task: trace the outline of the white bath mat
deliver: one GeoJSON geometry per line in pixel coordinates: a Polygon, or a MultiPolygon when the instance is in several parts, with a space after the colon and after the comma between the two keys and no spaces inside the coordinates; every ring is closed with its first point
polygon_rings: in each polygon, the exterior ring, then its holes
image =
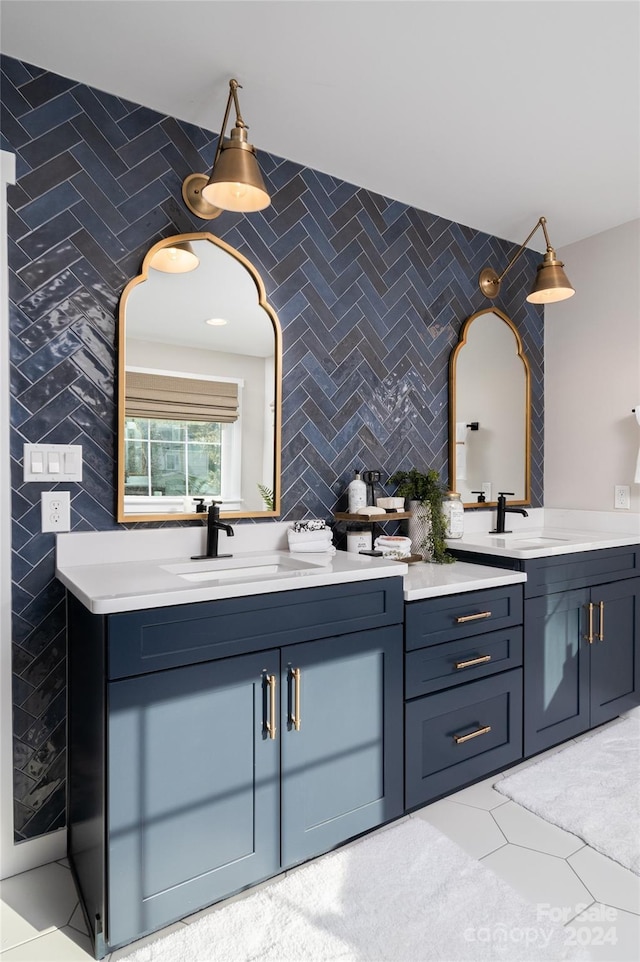
{"type": "Polygon", "coordinates": [[[494,789],[546,820],[579,837],[596,850],[640,875],[640,717],[630,716],[548,757],[494,783],[494,789]]]}
{"type": "Polygon", "coordinates": [[[538,917],[536,906],[527,903],[507,884],[422,819],[410,818],[309,864],[274,883],[126,956],[127,962],[431,962],[500,962],[515,962],[589,958],[587,951],[568,947],[566,931],[538,917]]]}

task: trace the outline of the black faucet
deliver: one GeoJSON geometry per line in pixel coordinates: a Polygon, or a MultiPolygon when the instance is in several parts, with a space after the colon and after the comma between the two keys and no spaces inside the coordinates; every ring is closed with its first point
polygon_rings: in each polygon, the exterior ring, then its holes
{"type": "Polygon", "coordinates": [[[494,534],[511,533],[505,530],[505,519],[506,513],[516,513],[528,518],[528,513],[525,509],[507,505],[506,500],[506,496],[515,494],[512,492],[499,492],[497,503],[497,510],[496,527],[488,533],[494,534]]]}
{"type": "MultiPolygon", "coordinates": [[[[204,555],[192,556],[192,560],[200,560],[208,558],[227,558],[233,556],[230,554],[218,554],[218,542],[219,532],[221,529],[225,531],[228,537],[234,537],[234,532],[233,527],[220,521],[220,510],[219,506],[221,502],[212,501],[208,509],[207,520],[207,531],[206,552],[204,555]]],[[[207,509],[203,499],[197,499],[196,509],[196,513],[204,513],[207,509]]]]}

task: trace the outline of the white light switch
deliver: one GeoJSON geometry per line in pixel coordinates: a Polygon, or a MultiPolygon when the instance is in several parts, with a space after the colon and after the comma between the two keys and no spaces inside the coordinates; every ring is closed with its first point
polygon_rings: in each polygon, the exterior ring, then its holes
{"type": "Polygon", "coordinates": [[[82,480],[82,445],[42,444],[24,444],[23,451],[23,481],[28,482],[76,482],[82,480]]]}

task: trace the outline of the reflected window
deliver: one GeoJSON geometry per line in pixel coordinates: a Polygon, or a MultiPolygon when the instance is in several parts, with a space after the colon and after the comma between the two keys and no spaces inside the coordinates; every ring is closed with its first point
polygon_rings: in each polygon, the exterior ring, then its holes
{"type": "Polygon", "coordinates": [[[183,511],[195,497],[214,498],[233,510],[240,505],[240,489],[242,437],[241,432],[241,404],[242,382],[230,379],[198,378],[177,373],[166,374],[140,368],[127,370],[124,442],[124,500],[129,509],[145,513],[160,510],[173,511],[177,504],[183,511]]]}
{"type": "Polygon", "coordinates": [[[213,496],[221,499],[223,492],[222,476],[225,470],[222,441],[223,425],[219,423],[167,421],[133,417],[126,422],[125,471],[125,495],[152,496],[213,496]]]}

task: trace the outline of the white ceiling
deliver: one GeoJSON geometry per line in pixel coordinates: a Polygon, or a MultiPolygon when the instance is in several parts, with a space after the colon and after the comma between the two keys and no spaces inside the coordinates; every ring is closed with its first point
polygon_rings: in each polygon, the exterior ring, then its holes
{"type": "MultiPolygon", "coordinates": [[[[640,4],[635,0],[378,0],[81,0],[2,0],[0,7],[2,52],[211,130],[219,131],[231,76],[243,84],[239,102],[255,146],[438,215],[519,244],[543,213],[547,218],[551,241],[557,249],[640,216],[640,4]]],[[[530,246],[545,249],[540,231],[530,246]]]]}

